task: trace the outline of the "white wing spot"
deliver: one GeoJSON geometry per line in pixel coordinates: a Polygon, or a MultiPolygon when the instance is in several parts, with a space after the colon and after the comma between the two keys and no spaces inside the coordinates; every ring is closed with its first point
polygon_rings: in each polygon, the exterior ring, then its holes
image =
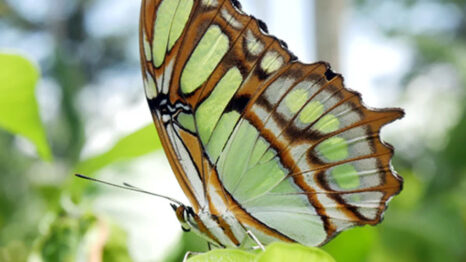
{"type": "Polygon", "coordinates": [[[171,118],[170,115],[162,115],[162,119],[163,123],[167,123],[170,122],[171,118]]]}
{"type": "Polygon", "coordinates": [[[232,26],[236,29],[240,29],[242,28],[242,24],[231,15],[226,9],[222,9],[221,12],[221,14],[225,21],[226,21],[232,26]]]}
{"type": "Polygon", "coordinates": [[[325,207],[326,207],[325,210],[328,216],[332,218],[332,222],[335,224],[337,232],[338,231],[340,231],[352,225],[351,218],[349,217],[343,212],[338,208],[337,209],[338,203],[334,200],[327,196],[327,194],[316,194],[317,197],[319,202],[325,207]]]}
{"type": "Polygon", "coordinates": [[[273,51],[270,51],[266,53],[261,62],[261,68],[268,74],[272,73],[276,71],[283,65],[284,61],[283,57],[280,56],[277,52],[273,51]]]}
{"type": "Polygon", "coordinates": [[[167,94],[169,93],[170,83],[174,66],[174,60],[176,59],[172,59],[168,64],[163,75],[164,75],[162,87],[162,93],[167,94]]]}
{"type": "Polygon", "coordinates": [[[247,43],[246,45],[249,53],[254,56],[258,56],[259,54],[263,52],[264,48],[264,44],[259,40],[255,37],[251,30],[248,30],[246,34],[246,39],[247,43]]]}
{"type": "Polygon", "coordinates": [[[264,94],[266,99],[269,103],[274,105],[278,103],[281,98],[285,93],[293,84],[295,81],[295,79],[291,78],[284,77],[280,77],[272,83],[271,82],[270,86],[266,89],[264,94]]]}
{"type": "Polygon", "coordinates": [[[151,75],[147,74],[146,73],[146,77],[144,79],[144,85],[146,96],[148,99],[152,99],[156,97],[157,95],[157,91],[154,80],[153,79],[151,75]]]}
{"type": "MultiPolygon", "coordinates": [[[[268,130],[276,136],[278,136],[280,133],[282,129],[281,129],[279,124],[272,116],[267,122],[264,128],[268,130]]],[[[278,139],[282,138],[283,137],[278,137],[278,139]]],[[[284,141],[279,141],[282,142],[284,141]]]]}
{"type": "Polygon", "coordinates": [[[256,115],[259,120],[260,118],[261,123],[267,118],[269,114],[266,110],[266,109],[261,106],[257,104],[254,104],[252,108],[252,112],[256,115]]]}
{"type": "Polygon", "coordinates": [[[217,7],[218,5],[218,1],[216,0],[202,0],[202,4],[205,6],[210,7],[217,7]]]}

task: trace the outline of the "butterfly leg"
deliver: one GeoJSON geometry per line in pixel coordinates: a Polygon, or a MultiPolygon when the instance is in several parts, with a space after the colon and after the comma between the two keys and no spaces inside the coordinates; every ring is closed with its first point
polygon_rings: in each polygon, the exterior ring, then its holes
{"type": "Polygon", "coordinates": [[[198,252],[193,252],[189,251],[185,253],[183,260],[183,262],[187,262],[188,258],[193,255],[197,255],[202,253],[198,252]]]}
{"type": "Polygon", "coordinates": [[[247,233],[252,240],[253,238],[253,241],[258,245],[258,249],[259,247],[263,252],[265,249],[265,247],[264,246],[253,233],[249,230],[248,229],[247,233]]]}
{"type": "Polygon", "coordinates": [[[248,237],[254,241],[257,245],[257,246],[252,248],[255,250],[258,249],[265,250],[265,248],[264,246],[253,233],[249,230],[246,231],[247,235],[247,237],[246,235],[241,243],[240,247],[245,247],[243,246],[247,243],[248,237]]]}

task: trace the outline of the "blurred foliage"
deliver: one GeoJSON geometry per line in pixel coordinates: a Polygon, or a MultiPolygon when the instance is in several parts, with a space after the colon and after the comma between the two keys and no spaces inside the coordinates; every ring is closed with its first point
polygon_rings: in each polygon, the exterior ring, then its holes
{"type": "Polygon", "coordinates": [[[0,93],[3,93],[0,97],[0,126],[7,130],[24,136],[31,140],[35,145],[40,156],[49,161],[51,157],[50,150],[46,140],[45,133],[39,114],[39,110],[35,96],[35,87],[38,77],[38,73],[36,67],[32,65],[29,61],[17,55],[0,54],[0,67],[3,71],[0,71],[0,93]]]}
{"type": "MultiPolygon", "coordinates": [[[[69,6],[56,3],[50,15],[28,15],[12,1],[0,2],[0,35],[20,35],[15,45],[42,40],[42,46],[50,46],[50,50],[40,52],[34,48],[27,49],[32,53],[38,51],[41,79],[55,86],[57,109],[39,113],[35,95],[39,73],[36,67],[17,55],[0,55],[0,64],[0,162],[0,261],[71,261],[94,254],[101,254],[105,261],[131,261],[127,244],[127,233],[105,217],[89,215],[89,203],[98,193],[83,190],[84,183],[74,183],[71,175],[74,171],[93,176],[101,169],[111,164],[126,162],[160,148],[153,125],[145,127],[123,137],[103,153],[83,159],[83,146],[89,142],[84,133],[92,114],[80,107],[78,102],[90,82],[98,87],[103,75],[139,68],[138,61],[127,49],[131,41],[137,38],[124,31],[119,34],[92,34],[86,24],[86,16],[100,1],[70,1],[69,6]],[[36,155],[36,150],[43,159],[53,159],[53,163],[46,163],[36,155]],[[89,253],[92,247],[98,247],[94,253],[89,253]],[[11,92],[11,88],[25,92],[11,92]]],[[[464,95],[466,80],[466,0],[406,0],[398,1],[354,0],[355,12],[391,39],[400,40],[408,44],[413,54],[412,61],[400,84],[404,89],[400,99],[405,99],[410,85],[418,78],[427,76],[430,69],[439,65],[447,65],[459,80],[459,84],[445,92],[453,92],[459,99],[458,108],[459,114],[458,121],[443,134],[444,144],[439,147],[430,147],[433,142],[421,137],[417,141],[418,150],[397,150],[394,165],[405,179],[404,190],[392,200],[383,223],[379,226],[355,228],[342,233],[323,247],[338,261],[466,261],[466,101],[464,95]],[[417,19],[420,14],[435,22],[417,19]]],[[[206,243],[193,234],[184,234],[179,243],[166,253],[162,261],[180,261],[187,251],[207,251],[206,243]]],[[[399,140],[417,133],[399,133],[399,140]]],[[[108,86],[96,88],[91,96],[108,86]]]]}
{"type": "Polygon", "coordinates": [[[366,226],[362,228],[354,228],[347,231],[343,233],[339,236],[334,239],[324,246],[324,250],[332,254],[336,261],[370,261],[369,257],[372,251],[379,245],[379,241],[377,232],[375,228],[366,226]]]}
{"type": "Polygon", "coordinates": [[[70,262],[75,260],[77,249],[85,234],[96,220],[90,217],[77,219],[63,215],[59,215],[56,219],[52,220],[47,233],[37,240],[37,244],[36,248],[38,257],[44,261],[59,261],[70,262]]]}
{"type": "Polygon", "coordinates": [[[193,232],[187,232],[182,235],[181,240],[173,249],[169,251],[167,256],[163,258],[163,261],[172,262],[182,261],[184,257],[187,252],[203,253],[209,251],[208,246],[205,240],[204,240],[193,232]]]}
{"type": "Polygon", "coordinates": [[[102,260],[105,261],[123,262],[132,261],[131,257],[130,257],[127,245],[127,233],[117,226],[113,224],[110,230],[110,234],[108,237],[108,242],[105,244],[102,255],[102,260]]]}
{"type": "Polygon", "coordinates": [[[80,259],[86,261],[94,261],[101,258],[105,261],[125,262],[131,260],[128,252],[126,240],[127,237],[125,232],[117,226],[108,222],[91,215],[74,216],[63,213],[51,220],[46,233],[39,237],[35,242],[34,251],[31,256],[36,261],[55,261],[72,262],[80,259]]]}
{"type": "MultiPolygon", "coordinates": [[[[445,146],[433,150],[429,145],[435,142],[427,140],[420,143],[418,153],[407,151],[397,151],[395,165],[405,180],[404,191],[392,201],[384,221],[378,228],[376,245],[368,259],[358,261],[466,261],[466,208],[466,148],[466,105],[465,101],[466,71],[466,1],[457,0],[440,0],[422,1],[410,0],[383,2],[372,0],[356,0],[357,10],[389,37],[408,43],[414,52],[411,70],[406,72],[403,79],[404,86],[408,87],[416,78],[427,76],[429,69],[439,65],[448,67],[459,80],[458,86],[451,86],[444,92],[454,92],[458,98],[459,122],[445,133],[445,146]],[[396,16],[390,20],[386,18],[395,12],[396,16]]],[[[331,252],[338,260],[337,249],[331,252]]],[[[337,244],[338,239],[327,246],[337,244]]],[[[351,232],[342,233],[342,238],[351,232]]],[[[352,241],[360,241],[355,236],[352,241]]],[[[445,114],[445,119],[452,116],[445,114]]],[[[428,119],[432,116],[424,116],[428,119]]],[[[441,112],[442,108],[436,109],[441,112]]]]}
{"type": "Polygon", "coordinates": [[[162,148],[160,141],[156,139],[154,143],[149,143],[146,141],[152,141],[157,135],[155,126],[151,124],[127,136],[120,139],[111,149],[104,153],[79,163],[76,168],[76,172],[86,174],[90,174],[116,161],[129,160],[133,158],[138,157],[162,148]]]}

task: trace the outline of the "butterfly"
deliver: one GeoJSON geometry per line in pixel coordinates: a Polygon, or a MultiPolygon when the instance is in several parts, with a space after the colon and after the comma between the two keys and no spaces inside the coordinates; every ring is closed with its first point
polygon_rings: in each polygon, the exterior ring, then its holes
{"type": "Polygon", "coordinates": [[[380,222],[388,202],[402,189],[402,178],[392,170],[391,163],[393,148],[380,140],[380,127],[404,116],[402,109],[370,109],[362,104],[360,94],[345,88],[342,76],[333,72],[327,63],[303,64],[288,50],[285,43],[267,32],[267,27],[262,21],[244,13],[238,0],[143,0],[140,17],[140,48],[145,94],[164,149],[177,180],[192,205],[174,204],[176,215],[184,230],[192,230],[217,247],[249,247],[255,244],[249,232],[265,245],[275,241],[296,242],[311,246],[322,245],[347,228],[380,222]]]}

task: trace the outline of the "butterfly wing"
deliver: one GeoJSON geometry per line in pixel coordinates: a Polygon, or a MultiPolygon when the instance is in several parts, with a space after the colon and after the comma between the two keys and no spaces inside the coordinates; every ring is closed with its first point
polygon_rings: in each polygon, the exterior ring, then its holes
{"type": "Polygon", "coordinates": [[[211,233],[220,243],[233,242],[236,246],[245,233],[240,229],[250,230],[264,243],[280,240],[295,241],[309,245],[320,245],[341,231],[354,225],[375,224],[379,222],[390,198],[401,190],[402,179],[389,167],[393,149],[380,141],[380,127],[404,115],[400,109],[371,110],[361,104],[360,94],[344,88],[342,76],[333,73],[326,63],[318,63],[309,65],[298,62],[281,41],[265,33],[266,28],[260,21],[242,13],[237,2],[228,0],[144,0],[141,17],[141,52],[146,93],[158,131],[168,157],[182,188],[190,200],[196,212],[208,209],[229,239],[221,239],[220,232],[211,233]]]}

